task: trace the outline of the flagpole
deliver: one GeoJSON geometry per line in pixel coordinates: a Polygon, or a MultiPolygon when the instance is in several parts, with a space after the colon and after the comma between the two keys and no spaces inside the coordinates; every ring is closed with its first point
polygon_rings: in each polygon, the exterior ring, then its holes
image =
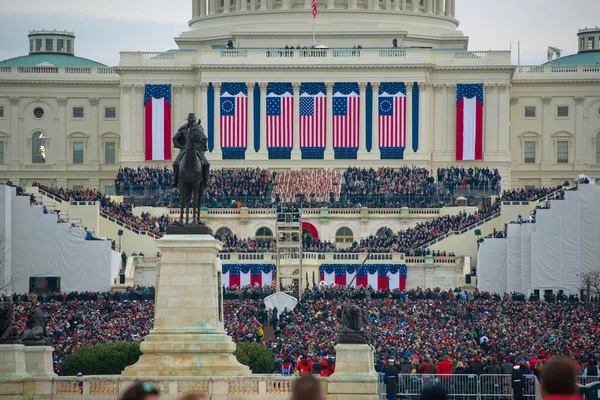
{"type": "Polygon", "coordinates": [[[370,253],[370,252],[368,249],[366,255],[360,267],[356,272],[355,275],[349,285],[346,286],[351,287],[357,276],[358,276],[359,272],[361,272],[364,266],[366,261],[368,260],[370,253]]]}
{"type": "Polygon", "coordinates": [[[312,46],[315,47],[315,18],[313,15],[312,32],[312,46]]]}

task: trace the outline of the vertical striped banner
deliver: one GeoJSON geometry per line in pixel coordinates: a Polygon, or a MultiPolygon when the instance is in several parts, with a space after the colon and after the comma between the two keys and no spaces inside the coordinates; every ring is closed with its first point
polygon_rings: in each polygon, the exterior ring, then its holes
{"type": "Polygon", "coordinates": [[[245,83],[223,83],[221,86],[220,99],[220,141],[224,159],[231,158],[243,158],[247,146],[248,124],[248,95],[245,83]]]}
{"type": "Polygon", "coordinates": [[[292,83],[269,83],[267,86],[267,98],[266,123],[267,147],[270,149],[280,149],[285,148],[290,150],[293,146],[294,100],[293,95],[292,83]]]}
{"type": "Polygon", "coordinates": [[[358,83],[336,83],[333,87],[333,145],[334,149],[358,148],[359,144],[360,114],[360,100],[358,83]]]}
{"type": "Polygon", "coordinates": [[[326,145],[326,121],[327,105],[326,88],[324,83],[321,82],[317,83],[301,83],[300,88],[299,123],[300,133],[300,146],[302,153],[304,159],[322,159],[326,145]]]}

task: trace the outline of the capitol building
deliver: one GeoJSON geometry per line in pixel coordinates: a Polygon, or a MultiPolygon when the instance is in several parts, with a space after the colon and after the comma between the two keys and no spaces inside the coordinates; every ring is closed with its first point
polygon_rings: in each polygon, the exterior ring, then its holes
{"type": "Polygon", "coordinates": [[[121,51],[119,66],[107,66],[77,56],[75,33],[55,30],[31,31],[22,49],[29,54],[0,62],[0,179],[28,187],[34,180],[50,186],[91,187],[110,193],[119,166],[169,165],[176,154],[170,139],[192,111],[201,121],[209,140],[209,158],[213,168],[257,166],[276,169],[419,166],[431,169],[453,165],[498,168],[504,187],[549,186],[572,180],[581,173],[595,178],[600,168],[600,29],[583,29],[577,33],[579,54],[555,58],[550,53],[547,65],[513,66],[510,50],[484,51],[469,48],[469,38],[458,29],[455,0],[319,0],[314,42],[310,0],[193,0],[189,30],[174,39],[178,48],[163,52],[121,51]]]}

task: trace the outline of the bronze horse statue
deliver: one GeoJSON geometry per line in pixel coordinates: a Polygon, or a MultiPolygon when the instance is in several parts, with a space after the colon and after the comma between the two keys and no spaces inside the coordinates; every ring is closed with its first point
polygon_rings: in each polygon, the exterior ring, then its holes
{"type": "MultiPolygon", "coordinates": [[[[186,214],[185,223],[189,224],[189,206],[190,198],[192,201],[192,225],[198,225],[200,217],[200,209],[205,188],[205,183],[203,177],[203,169],[201,161],[198,157],[195,149],[197,144],[201,143],[201,137],[199,128],[196,124],[188,129],[185,151],[179,170],[179,181],[181,198],[180,211],[180,224],[183,224],[184,208],[185,206],[186,214]]],[[[202,143],[202,148],[206,145],[202,143]]]]}

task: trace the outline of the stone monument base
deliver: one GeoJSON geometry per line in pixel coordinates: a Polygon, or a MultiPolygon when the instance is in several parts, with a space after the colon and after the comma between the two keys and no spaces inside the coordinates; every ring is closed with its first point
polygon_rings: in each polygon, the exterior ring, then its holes
{"type": "Polygon", "coordinates": [[[4,344],[0,346],[0,377],[4,379],[13,378],[28,378],[29,374],[27,373],[25,351],[25,346],[21,344],[4,344]]]}
{"type": "Polygon", "coordinates": [[[53,360],[52,358],[53,348],[49,346],[25,346],[25,356],[26,370],[29,375],[33,377],[51,377],[58,376],[54,373],[53,366],[53,360]]]}
{"type": "Polygon", "coordinates": [[[335,346],[336,356],[336,368],[335,373],[328,378],[328,387],[327,400],[378,400],[378,376],[374,368],[374,352],[372,347],[367,344],[338,344],[335,346]]]}
{"type": "Polygon", "coordinates": [[[251,374],[248,367],[239,363],[233,353],[236,347],[231,338],[224,333],[217,333],[191,332],[187,333],[162,331],[153,330],[144,340],[141,344],[142,355],[136,364],[126,367],[121,375],[126,376],[144,377],[151,376],[247,376],[251,374]]]}

